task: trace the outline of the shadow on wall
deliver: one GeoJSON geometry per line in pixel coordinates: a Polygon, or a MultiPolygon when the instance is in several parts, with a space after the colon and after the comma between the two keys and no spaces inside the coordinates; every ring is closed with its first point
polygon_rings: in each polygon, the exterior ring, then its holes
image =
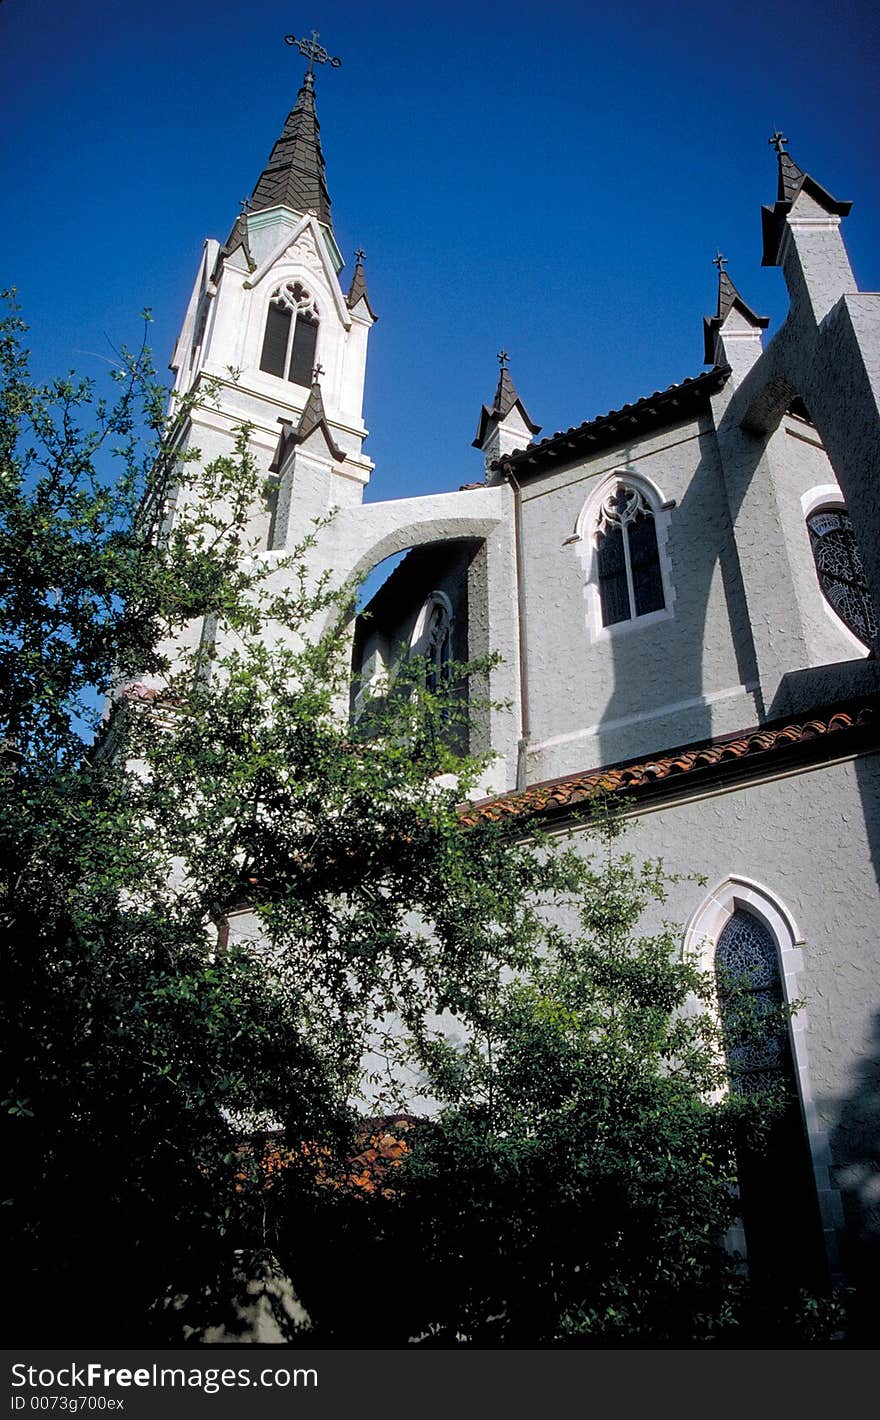
{"type": "Polygon", "coordinates": [[[830,1132],[831,1158],[842,1162],[832,1164],[833,1183],[842,1191],[845,1220],[845,1235],[842,1247],[841,1263],[849,1284],[854,1290],[850,1301],[847,1340],[851,1346],[875,1347],[880,1329],[880,1018],[875,1018],[871,1047],[854,1071],[853,1086],[850,1095],[837,1104],[837,1120],[830,1132]]]}
{"type": "MultiPolygon", "coordinates": [[[[699,434],[699,463],[672,515],[668,533],[668,553],[671,575],[672,617],[640,628],[638,618],[613,631],[610,640],[613,685],[601,717],[599,737],[601,763],[621,759],[618,723],[644,714],[646,704],[656,708],[688,705],[685,723],[680,710],[673,712],[679,732],[669,730],[658,717],[654,749],[686,740],[693,743],[713,736],[712,706],[702,703],[707,684],[712,683],[711,667],[706,664],[707,649],[714,644],[707,621],[711,605],[711,589],[717,571],[720,575],[736,669],[738,684],[753,687],[757,680],[757,662],[742,576],[726,500],[723,475],[713,431],[704,425],[699,434]]],[[[622,452],[620,482],[624,484],[632,450],[622,452]]]]}

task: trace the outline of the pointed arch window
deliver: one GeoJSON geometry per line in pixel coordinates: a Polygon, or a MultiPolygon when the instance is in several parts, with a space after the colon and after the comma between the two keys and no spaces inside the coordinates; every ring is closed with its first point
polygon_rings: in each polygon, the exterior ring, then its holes
{"type": "Polygon", "coordinates": [[[877,621],[868,589],[863,566],[848,512],[844,507],[830,508],[826,507],[811,514],[806,520],[820,587],[828,603],[844,623],[864,645],[871,647],[877,638],[877,621]]]}
{"type": "Polygon", "coordinates": [[[595,538],[597,553],[598,581],[602,625],[607,627],[662,610],[666,606],[654,514],[643,493],[634,487],[619,483],[603,501],[596,521],[595,538]]]}
{"type": "Polygon", "coordinates": [[[767,928],[752,913],[739,909],[733,913],[718,940],[715,955],[715,967],[727,1059],[733,1088],[743,1094],[781,1082],[781,1077],[792,1075],[793,1069],[780,1014],[784,999],[775,942],[767,928]]]}
{"type": "Polygon", "coordinates": [[[319,313],[314,299],[299,281],[289,281],[278,287],[270,298],[260,362],[260,369],[275,376],[306,387],[310,386],[316,359],[319,313]]]}
{"type": "Polygon", "coordinates": [[[783,1011],[785,997],[780,971],[778,945],[766,924],[740,906],[730,916],[715,945],[715,970],[725,1052],[732,1089],[743,1096],[770,1089],[781,1099],[780,1111],[758,1146],[742,1145],[737,1154],[738,1183],[750,1274],[755,1285],[790,1288],[819,1285],[825,1269],[821,1225],[809,1151],[797,1092],[796,1073],[787,1020],[783,1011]],[[786,1228],[780,1229],[780,1204],[784,1200],[786,1228]]]}

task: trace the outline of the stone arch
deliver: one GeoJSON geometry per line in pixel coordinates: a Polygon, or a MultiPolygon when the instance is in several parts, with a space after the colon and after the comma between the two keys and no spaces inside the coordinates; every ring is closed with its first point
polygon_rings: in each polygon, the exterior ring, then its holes
{"type": "Polygon", "coordinates": [[[480,564],[474,575],[474,596],[469,608],[469,621],[479,632],[469,654],[481,656],[484,650],[499,652],[500,659],[486,676],[486,702],[485,723],[471,747],[476,753],[491,752],[495,756],[481,783],[483,793],[501,792],[514,782],[521,719],[520,698],[520,654],[512,494],[507,484],[338,510],[332,521],[323,551],[336,581],[356,587],[374,566],[396,553],[433,544],[468,542],[482,545],[480,564]]]}
{"type": "Polygon", "coordinates": [[[786,411],[799,395],[798,389],[787,373],[781,371],[767,376],[756,391],[752,393],[749,403],[741,421],[741,426],[746,432],[759,436],[768,437],[777,429],[786,411]]]}
{"type": "MultiPolygon", "coordinates": [[[[402,519],[399,524],[376,530],[372,538],[360,548],[355,548],[350,566],[344,570],[337,565],[337,572],[348,582],[354,584],[360,581],[370,570],[388,557],[415,547],[436,543],[471,540],[486,541],[498,526],[498,518],[473,517],[442,518],[435,517],[402,519]]],[[[372,507],[390,509],[393,504],[363,506],[358,512],[362,514],[372,507]]]]}
{"type": "Polygon", "coordinates": [[[740,385],[731,407],[742,433],[765,442],[776,429],[788,405],[799,395],[805,402],[843,494],[854,528],[877,618],[880,625],[880,498],[880,425],[876,358],[877,296],[856,290],[854,281],[819,321],[808,300],[794,298],[786,321],[740,385]]]}

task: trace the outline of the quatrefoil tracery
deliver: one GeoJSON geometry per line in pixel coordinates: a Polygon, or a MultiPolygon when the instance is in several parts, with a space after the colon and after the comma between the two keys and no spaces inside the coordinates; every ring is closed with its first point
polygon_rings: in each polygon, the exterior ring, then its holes
{"type": "Polygon", "coordinates": [[[273,304],[313,318],[317,320],[319,316],[318,308],[314,298],[299,281],[289,281],[279,286],[273,293],[271,300],[273,304]]]}

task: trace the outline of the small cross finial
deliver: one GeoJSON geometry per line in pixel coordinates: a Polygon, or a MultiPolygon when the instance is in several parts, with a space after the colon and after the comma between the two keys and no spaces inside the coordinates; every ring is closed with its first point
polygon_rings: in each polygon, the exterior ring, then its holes
{"type": "Polygon", "coordinates": [[[365,260],[366,254],[363,248],[359,247],[355,253],[355,259],[357,263],[361,263],[365,260]]]}
{"type": "Polygon", "coordinates": [[[713,263],[718,269],[720,275],[728,263],[728,259],[719,251],[713,259],[713,263]]]}
{"type": "Polygon", "coordinates": [[[293,35],[285,35],[285,43],[289,46],[295,46],[304,57],[309,60],[306,77],[313,76],[315,62],[322,64],[329,63],[330,67],[337,68],[341,66],[341,57],[331,57],[326,49],[318,43],[319,31],[313,30],[310,38],[302,37],[298,39],[293,35]]]}
{"type": "Polygon", "coordinates": [[[319,363],[315,365],[312,373],[313,377],[313,383],[318,383],[320,378],[325,372],[324,367],[319,363]]]}
{"type": "Polygon", "coordinates": [[[786,138],[779,129],[768,140],[769,145],[774,147],[779,156],[785,151],[785,146],[790,141],[786,138]]]}
{"type": "Polygon", "coordinates": [[[247,215],[252,209],[252,203],[251,198],[247,196],[240,200],[240,208],[242,215],[247,215]]]}
{"type": "Polygon", "coordinates": [[[509,359],[508,352],[503,349],[497,353],[497,358],[502,369],[506,368],[509,359]]]}

